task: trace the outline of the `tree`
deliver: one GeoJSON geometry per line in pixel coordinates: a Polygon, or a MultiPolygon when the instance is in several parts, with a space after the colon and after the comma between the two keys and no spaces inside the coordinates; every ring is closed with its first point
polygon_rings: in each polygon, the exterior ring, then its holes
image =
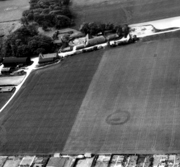
{"type": "Polygon", "coordinates": [[[123,36],[122,27],[121,26],[117,26],[116,25],[115,30],[119,37],[122,37],[123,36]]]}
{"type": "Polygon", "coordinates": [[[82,33],[87,34],[90,32],[89,24],[85,22],[85,23],[82,24],[79,29],[82,33]]]}
{"type": "Polygon", "coordinates": [[[30,25],[28,26],[24,26],[20,28],[10,35],[8,36],[6,40],[3,44],[3,48],[2,50],[3,56],[13,56],[18,57],[29,56],[37,56],[37,53],[38,55],[40,48],[42,53],[48,53],[52,52],[54,48],[54,45],[52,40],[50,37],[42,36],[44,35],[39,35],[37,31],[37,27],[34,25],[30,25]],[[43,52],[42,51],[43,49],[43,52]]]}
{"type": "Polygon", "coordinates": [[[124,37],[128,37],[127,36],[129,33],[130,29],[128,25],[126,24],[122,26],[122,34],[124,37]]]}

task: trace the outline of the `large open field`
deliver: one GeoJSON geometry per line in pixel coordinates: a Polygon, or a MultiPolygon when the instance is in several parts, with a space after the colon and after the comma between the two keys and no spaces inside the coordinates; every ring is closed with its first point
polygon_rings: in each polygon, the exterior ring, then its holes
{"type": "Polygon", "coordinates": [[[180,15],[180,1],[178,0],[72,0],[72,9],[73,7],[75,13],[77,13],[77,27],[83,22],[91,22],[95,21],[109,23],[107,22],[118,24],[126,23],[130,24],[133,23],[137,23],[146,21],[150,21],[160,19],[177,16],[180,15]]]}
{"type": "Polygon", "coordinates": [[[38,153],[51,153],[59,151],[62,151],[77,115],[78,111],[89,85],[101,59],[102,51],[84,55],[77,55],[66,60],[55,66],[33,72],[14,99],[0,115],[0,153],[3,154],[38,153]]]}
{"type": "Polygon", "coordinates": [[[96,72],[81,106],[76,120],[63,151],[66,153],[81,153],[85,152],[106,153],[168,153],[179,152],[180,148],[180,63],[179,49],[180,39],[173,39],[160,40],[144,43],[140,43],[129,46],[106,51],[96,72]]]}
{"type": "Polygon", "coordinates": [[[179,52],[180,38],[168,37],[162,40],[158,39],[142,43],[142,42],[136,44],[84,54],[77,55],[69,58],[60,64],[46,69],[35,71],[30,77],[15,98],[5,109],[0,115],[0,142],[0,154],[6,154],[29,153],[47,153],[60,152],[72,154],[76,153],[78,154],[86,152],[101,153],[171,153],[179,152],[180,148],[180,70],[180,59],[179,52]]]}

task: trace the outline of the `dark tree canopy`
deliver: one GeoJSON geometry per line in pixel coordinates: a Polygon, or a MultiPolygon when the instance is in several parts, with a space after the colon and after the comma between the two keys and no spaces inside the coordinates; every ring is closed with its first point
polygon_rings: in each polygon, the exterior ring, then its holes
{"type": "Polygon", "coordinates": [[[73,15],[69,8],[70,0],[30,0],[30,9],[23,12],[22,16],[23,16],[21,20],[23,24],[27,24],[34,21],[43,27],[50,27],[63,28],[71,26],[74,24],[73,19],[73,15]]]}
{"type": "Polygon", "coordinates": [[[122,26],[120,25],[114,26],[113,24],[109,23],[105,24],[101,23],[90,22],[92,23],[83,23],[80,27],[79,29],[82,33],[92,35],[96,35],[100,33],[104,35],[105,32],[117,33],[118,35],[122,37],[125,36],[125,37],[127,36],[129,32],[129,28],[127,24],[122,26]]]}
{"type": "Polygon", "coordinates": [[[40,53],[49,53],[53,51],[54,47],[53,42],[51,38],[46,36],[40,35],[38,33],[36,26],[30,25],[32,26],[24,26],[20,28],[10,35],[8,36],[3,45],[3,47],[2,51],[3,57],[15,56],[16,57],[31,57],[36,56],[40,53]]]}

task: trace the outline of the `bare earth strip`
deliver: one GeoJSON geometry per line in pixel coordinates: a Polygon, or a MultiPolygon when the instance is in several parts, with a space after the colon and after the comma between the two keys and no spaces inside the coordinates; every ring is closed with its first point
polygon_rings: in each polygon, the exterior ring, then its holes
{"type": "Polygon", "coordinates": [[[141,43],[130,46],[110,50],[105,52],[98,69],[91,83],[87,93],[80,108],[76,121],[70,134],[64,149],[64,153],[78,153],[78,154],[86,152],[99,153],[170,153],[179,152],[180,148],[180,111],[180,58],[178,48],[180,44],[180,40],[177,38],[162,40],[145,43],[141,43]]]}

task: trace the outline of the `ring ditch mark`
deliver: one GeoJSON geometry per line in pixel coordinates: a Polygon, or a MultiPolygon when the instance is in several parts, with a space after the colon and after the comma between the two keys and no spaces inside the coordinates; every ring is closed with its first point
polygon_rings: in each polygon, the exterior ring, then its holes
{"type": "Polygon", "coordinates": [[[124,111],[118,110],[117,111],[111,114],[106,117],[106,123],[112,125],[121,125],[127,122],[130,118],[130,113],[128,111],[124,111]]]}

